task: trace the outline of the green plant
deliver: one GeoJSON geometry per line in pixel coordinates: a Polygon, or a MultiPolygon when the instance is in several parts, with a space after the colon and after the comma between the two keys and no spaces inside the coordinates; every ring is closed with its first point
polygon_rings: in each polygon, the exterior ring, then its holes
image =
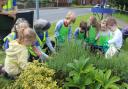
{"type": "Polygon", "coordinates": [[[128,83],[122,83],[120,87],[120,89],[128,89],[128,83]]]}
{"type": "Polygon", "coordinates": [[[36,60],[34,63],[30,63],[27,68],[23,71],[16,81],[12,84],[10,85],[12,86],[8,86],[7,89],[59,89],[59,88],[56,84],[57,82],[53,80],[54,72],[55,74],[54,70],[50,69],[44,64],[38,63],[36,60]]]}
{"type": "Polygon", "coordinates": [[[105,72],[101,70],[97,70],[95,74],[95,78],[96,84],[99,86],[95,89],[119,89],[118,85],[115,83],[120,80],[120,78],[116,76],[111,76],[111,70],[109,70],[105,71],[105,72]]]}
{"type": "Polygon", "coordinates": [[[95,66],[94,68],[92,64],[90,64],[86,63],[90,60],[88,59],[83,58],[85,57],[81,57],[80,60],[74,60],[74,62],[72,63],[70,63],[67,65],[70,70],[68,78],[65,80],[67,80],[65,84],[65,88],[67,89],[70,88],[74,87],[72,88],[85,89],[89,89],[87,88],[94,89],[119,89],[119,85],[116,84],[116,82],[120,80],[120,78],[116,76],[112,76],[111,70],[104,70],[96,69],[95,66]]]}
{"type": "Polygon", "coordinates": [[[76,87],[80,89],[85,89],[87,85],[91,85],[89,84],[93,83],[94,79],[93,81],[94,77],[94,76],[93,72],[94,74],[94,69],[96,69],[92,66],[94,65],[88,65],[87,63],[88,59],[86,59],[83,57],[81,57],[80,60],[74,60],[74,62],[73,63],[69,63],[67,66],[69,67],[71,71],[69,72],[69,76],[66,80],[68,81],[65,83],[65,86],[66,88],[71,87],[76,87]]]}
{"type": "Polygon", "coordinates": [[[70,42],[70,44],[65,44],[63,48],[61,48],[61,49],[58,53],[60,54],[55,55],[50,61],[49,59],[47,63],[49,67],[55,69],[56,71],[60,71],[61,70],[65,72],[68,72],[67,64],[73,62],[74,58],[75,59],[79,60],[80,57],[84,55],[86,58],[87,56],[85,55],[89,55],[84,51],[86,50],[82,49],[82,47],[77,46],[74,42],[70,42]]]}

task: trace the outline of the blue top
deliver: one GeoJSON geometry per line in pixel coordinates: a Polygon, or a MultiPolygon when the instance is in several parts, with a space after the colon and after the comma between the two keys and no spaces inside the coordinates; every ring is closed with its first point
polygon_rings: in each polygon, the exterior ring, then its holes
{"type": "Polygon", "coordinates": [[[74,33],[74,37],[76,40],[79,34],[79,29],[80,31],[79,27],[77,28],[76,29],[74,33]]]}
{"type": "MultiPolygon", "coordinates": [[[[64,23],[64,19],[61,19],[63,20],[58,21],[55,28],[55,35],[54,33],[55,37],[57,37],[59,36],[59,32],[61,28],[64,23]]],[[[69,27],[68,30],[69,28],[68,37],[69,42],[70,41],[72,34],[72,29],[70,25],[69,27]]]]}
{"type": "Polygon", "coordinates": [[[13,6],[17,6],[16,0],[13,0],[13,6]]]}

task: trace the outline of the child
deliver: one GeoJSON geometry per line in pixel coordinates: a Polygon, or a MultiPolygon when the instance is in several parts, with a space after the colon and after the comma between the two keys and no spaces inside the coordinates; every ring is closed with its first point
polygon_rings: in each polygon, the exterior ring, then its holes
{"type": "Polygon", "coordinates": [[[49,29],[51,25],[47,20],[40,19],[36,21],[35,20],[34,27],[34,28],[37,34],[37,39],[36,46],[40,46],[41,48],[42,50],[42,48],[47,50],[46,51],[47,57],[49,53],[50,54],[52,53],[50,52],[55,53],[55,48],[54,50],[55,42],[50,40],[48,33],[48,29],[49,29]]]}
{"type": "Polygon", "coordinates": [[[87,35],[87,42],[90,46],[95,44],[95,39],[99,29],[99,23],[97,21],[96,17],[92,16],[91,16],[89,20],[90,20],[90,24],[88,28],[87,35]]]}
{"type": "Polygon", "coordinates": [[[111,34],[107,27],[107,20],[105,19],[104,18],[101,22],[101,28],[96,37],[96,49],[100,50],[103,54],[107,51],[109,47],[107,43],[108,41],[109,39],[110,41],[111,35],[111,34]]]}
{"type": "Polygon", "coordinates": [[[86,36],[86,32],[88,28],[87,25],[87,23],[83,21],[81,21],[79,26],[75,31],[74,35],[75,41],[77,44],[82,44],[83,46],[83,42],[85,41],[86,36]]]}
{"type": "Polygon", "coordinates": [[[5,70],[2,70],[6,72],[5,73],[6,77],[7,75],[13,77],[14,77],[20,74],[23,69],[25,69],[26,65],[27,67],[28,62],[27,61],[29,60],[27,60],[29,56],[27,46],[31,45],[35,42],[36,38],[36,34],[35,31],[30,28],[27,28],[23,29],[19,29],[18,34],[18,39],[14,40],[9,43],[9,47],[6,51],[6,55],[4,67],[3,69],[5,70]]]}
{"type": "Polygon", "coordinates": [[[112,44],[115,46],[118,51],[120,51],[120,50],[122,46],[123,40],[122,33],[119,29],[117,25],[117,23],[115,19],[111,17],[110,16],[107,20],[107,25],[110,30],[111,30],[112,34],[112,39],[109,40],[108,43],[109,44],[111,45],[112,44]]]}
{"type": "Polygon", "coordinates": [[[5,37],[3,41],[4,41],[3,48],[5,50],[9,48],[9,42],[16,39],[18,36],[17,31],[20,29],[24,29],[29,27],[29,26],[28,22],[24,19],[22,18],[18,18],[20,19],[17,19],[16,23],[15,23],[13,28],[12,29],[11,33],[5,37]]]}
{"type": "Polygon", "coordinates": [[[72,12],[68,12],[65,18],[65,19],[58,21],[55,28],[55,35],[57,46],[62,46],[63,43],[68,40],[69,41],[70,41],[72,33],[71,24],[72,23],[74,23],[76,18],[75,14],[72,12]]]}

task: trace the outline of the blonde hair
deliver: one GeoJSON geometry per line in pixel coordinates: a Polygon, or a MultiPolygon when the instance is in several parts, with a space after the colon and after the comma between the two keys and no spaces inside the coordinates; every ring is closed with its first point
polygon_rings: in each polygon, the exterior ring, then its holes
{"type": "Polygon", "coordinates": [[[102,21],[101,19],[101,23],[105,23],[103,22],[107,23],[107,19],[103,19],[102,21]]]}
{"type": "Polygon", "coordinates": [[[21,43],[22,43],[25,38],[31,40],[31,41],[35,41],[36,39],[36,34],[35,30],[34,30],[30,28],[24,28],[26,29],[19,30],[18,33],[18,42],[21,43]],[[27,31],[27,32],[26,33],[26,31],[27,31]]]}
{"type": "Polygon", "coordinates": [[[28,21],[22,18],[18,18],[13,27],[11,31],[12,32],[16,32],[17,34],[17,32],[20,28],[24,28],[29,27],[29,23],[27,22],[28,21]]]}
{"type": "Polygon", "coordinates": [[[108,17],[107,20],[107,25],[117,25],[117,23],[116,19],[112,17],[108,17]]]}
{"type": "Polygon", "coordinates": [[[69,11],[66,16],[65,18],[68,20],[71,19],[71,23],[72,21],[74,23],[76,19],[76,16],[74,12],[70,11],[69,11]]]}

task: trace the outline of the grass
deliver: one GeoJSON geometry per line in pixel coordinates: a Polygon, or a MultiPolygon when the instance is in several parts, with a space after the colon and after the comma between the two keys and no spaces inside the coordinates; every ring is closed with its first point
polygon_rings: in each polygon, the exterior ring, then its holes
{"type": "Polygon", "coordinates": [[[80,8],[92,8],[94,6],[92,5],[77,5],[73,4],[72,6],[71,4],[71,7],[80,8]]]}
{"type": "Polygon", "coordinates": [[[121,13],[118,13],[114,14],[114,17],[118,18],[126,22],[127,24],[128,22],[128,15],[120,14],[121,13]]]}
{"type": "MultiPolygon", "coordinates": [[[[71,55],[68,55],[69,51],[71,54],[72,52],[72,61],[75,57],[77,59],[80,55],[78,55],[78,51],[81,55],[84,54],[87,58],[88,54],[87,56],[88,53],[83,51],[84,50],[74,49],[68,51],[66,50],[58,54],[63,54],[63,56],[56,56],[55,59],[59,59],[57,58],[61,59],[57,61],[59,62],[56,62],[56,64],[57,65],[53,64],[55,62],[54,60],[49,63],[51,63],[54,65],[51,67],[55,67],[58,68],[57,66],[62,66],[62,67],[66,66],[63,64],[65,63],[70,61],[70,58],[69,58],[71,55]],[[62,64],[58,64],[61,62],[62,64]]],[[[88,21],[89,16],[94,15],[90,13],[88,14],[86,14],[82,16],[78,16],[75,23],[73,24],[72,25],[73,29],[72,27],[73,31],[78,27],[81,20],[88,21]]],[[[120,61],[124,59],[128,58],[128,39],[125,45],[124,45],[122,49],[123,51],[123,52],[119,58],[116,60],[121,60],[120,61]]],[[[96,66],[99,67],[102,65],[102,69],[103,68],[106,66],[101,63],[103,63],[101,58],[99,61],[97,61],[98,57],[94,57],[93,55],[88,55],[93,57],[91,57],[91,60],[95,60],[94,61],[90,61],[90,63],[94,63],[94,62],[98,65],[96,66]],[[96,63],[98,62],[99,64],[96,63]]],[[[12,81],[6,79],[1,76],[0,77],[0,89],[3,89],[1,88],[7,85],[10,85],[8,84],[12,81]]],[[[114,14],[114,16],[122,20],[123,20],[128,23],[128,16],[120,14],[114,14]]],[[[49,31],[49,35],[52,37],[54,35],[54,31],[56,22],[54,23],[53,23],[49,31]]],[[[0,64],[3,64],[4,62],[5,57],[5,53],[4,52],[0,50],[0,58],[1,56],[0,60],[0,64]]],[[[109,63],[109,62],[111,63],[112,65],[110,65],[108,66],[112,67],[110,66],[114,67],[120,69],[120,68],[123,67],[124,63],[123,65],[122,62],[117,62],[122,65],[121,66],[121,67],[117,66],[119,67],[115,66],[112,66],[114,63],[113,64],[110,62],[112,61],[106,62],[109,63]]],[[[127,64],[127,60],[123,60],[126,61],[127,64]]],[[[116,59],[116,58],[114,59],[115,61],[116,59]]]]}

